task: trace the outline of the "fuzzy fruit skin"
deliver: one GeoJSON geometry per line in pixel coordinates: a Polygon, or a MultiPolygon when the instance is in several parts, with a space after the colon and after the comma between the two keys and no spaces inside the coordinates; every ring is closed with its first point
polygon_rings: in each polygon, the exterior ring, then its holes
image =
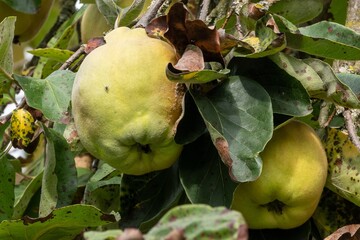
{"type": "Polygon", "coordinates": [[[25,42],[31,40],[39,31],[43,25],[46,20],[54,1],[55,0],[43,0],[40,8],[37,13],[33,14],[28,14],[16,11],[0,0],[0,22],[6,17],[11,16],[15,16],[17,17],[15,25],[15,38],[20,42],[25,42]]]}
{"type": "Polygon", "coordinates": [[[72,95],[72,108],[75,124],[80,140],[85,148],[94,156],[106,162],[123,173],[133,175],[141,175],[153,171],[168,168],[176,161],[182,151],[182,146],[175,143],[174,138],[177,122],[182,112],[182,97],[177,92],[177,85],[167,79],[165,72],[167,64],[176,62],[176,56],[172,47],[163,41],[147,37],[144,29],[132,29],[121,27],[112,31],[105,36],[106,44],[97,48],[88,55],[80,67],[75,79],[72,95]]]}
{"type": "Polygon", "coordinates": [[[260,176],[256,181],[245,183],[240,183],[234,193],[232,204],[231,208],[240,211],[248,223],[249,228],[256,229],[277,228],[286,229],[298,227],[307,221],[313,214],[319,202],[327,177],[327,157],[320,139],[312,128],[304,123],[297,121],[291,120],[275,130],[272,139],[269,141],[261,155],[263,162],[263,168],[260,176]],[[266,204],[273,202],[283,202],[282,211],[269,211],[266,204]]]}

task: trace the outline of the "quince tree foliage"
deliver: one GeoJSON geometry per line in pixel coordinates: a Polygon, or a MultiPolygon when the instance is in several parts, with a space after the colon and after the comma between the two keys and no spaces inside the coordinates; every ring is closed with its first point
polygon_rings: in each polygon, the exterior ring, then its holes
{"type": "Polygon", "coordinates": [[[0,239],[301,239],[342,239],[359,235],[360,177],[360,157],[358,129],[359,87],[360,34],[352,28],[357,25],[346,18],[351,1],[329,0],[230,1],[198,0],[181,1],[159,0],[110,1],[104,0],[61,1],[29,0],[0,0],[0,132],[0,239]],[[14,54],[19,49],[23,51],[18,58],[14,54]]]}

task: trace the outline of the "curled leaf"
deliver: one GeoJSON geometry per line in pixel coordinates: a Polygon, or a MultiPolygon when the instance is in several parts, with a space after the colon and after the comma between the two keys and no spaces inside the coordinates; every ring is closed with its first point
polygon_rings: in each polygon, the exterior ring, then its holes
{"type": "Polygon", "coordinates": [[[184,53],[180,59],[174,67],[178,70],[185,71],[196,71],[203,70],[204,68],[204,60],[203,55],[201,49],[194,45],[189,44],[191,45],[188,45],[184,53]]]}
{"type": "Polygon", "coordinates": [[[360,238],[360,224],[351,224],[353,225],[348,225],[343,227],[339,229],[329,236],[324,239],[327,240],[355,240],[360,238]]]}

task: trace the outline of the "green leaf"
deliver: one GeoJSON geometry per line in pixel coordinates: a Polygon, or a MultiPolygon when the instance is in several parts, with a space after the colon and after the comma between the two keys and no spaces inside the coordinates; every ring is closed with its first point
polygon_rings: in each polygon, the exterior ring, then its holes
{"type": "MultiPolygon", "coordinates": [[[[68,20],[63,23],[56,33],[47,44],[47,48],[67,49],[75,33],[76,26],[83,14],[86,8],[83,6],[74,13],[68,20]]],[[[48,58],[41,57],[38,64],[36,66],[33,77],[38,78],[45,78],[60,67],[61,65],[59,62],[48,58]]]]}
{"type": "Polygon", "coordinates": [[[339,73],[335,75],[340,81],[350,88],[355,95],[359,98],[360,96],[360,75],[356,74],[344,73],[339,73]]]}
{"type": "Polygon", "coordinates": [[[180,235],[177,239],[235,239],[247,239],[247,230],[245,221],[241,214],[241,213],[221,207],[212,208],[206,205],[199,204],[197,205],[184,205],[173,208],[163,216],[157,225],[156,225],[146,234],[145,239],[151,240],[160,239],[167,239],[168,234],[172,233],[176,236],[180,235]]]}
{"type": "Polygon", "coordinates": [[[278,14],[282,16],[290,21],[295,24],[301,24],[313,19],[321,13],[323,9],[323,0],[301,0],[301,7],[298,0],[282,0],[280,1],[276,1],[269,7],[269,12],[278,14]]]}
{"type": "MultiPolygon", "coordinates": [[[[304,36],[310,37],[316,39],[324,39],[340,44],[357,48],[358,50],[360,47],[360,34],[349,28],[340,24],[326,21],[322,21],[309,26],[303,27],[298,29],[300,33],[304,36]]],[[[360,59],[359,55],[357,59],[360,59]]]]}
{"type": "Polygon", "coordinates": [[[30,77],[15,75],[15,78],[18,82],[24,91],[28,104],[32,107],[41,110],[45,117],[52,121],[61,122],[64,117],[65,119],[68,115],[68,109],[70,101],[71,96],[71,92],[75,75],[73,72],[64,70],[59,70],[54,72],[49,76],[45,79],[38,79],[30,77]]]}
{"type": "Polygon", "coordinates": [[[1,101],[4,97],[3,94],[8,93],[10,89],[13,79],[9,74],[5,72],[3,68],[0,67],[0,83],[1,81],[0,90],[0,99],[1,101]]]}
{"type": "Polygon", "coordinates": [[[51,129],[43,127],[47,141],[45,153],[46,158],[45,161],[44,172],[42,181],[42,185],[40,206],[39,215],[43,217],[49,214],[56,208],[62,207],[71,204],[77,189],[77,175],[74,158],[75,154],[69,150],[69,146],[63,136],[51,129]]]}
{"type": "Polygon", "coordinates": [[[276,113],[292,116],[304,116],[310,114],[312,109],[310,99],[308,94],[302,85],[294,78],[278,67],[267,58],[256,59],[234,58],[229,65],[234,75],[246,76],[247,77],[255,80],[264,87],[271,98],[273,112],[276,113]]]}
{"type": "Polygon", "coordinates": [[[72,205],[57,209],[52,212],[48,215],[42,218],[35,218],[25,217],[20,220],[2,221],[0,224],[0,239],[8,240],[15,239],[42,240],[53,239],[64,240],[73,239],[87,227],[98,227],[115,221],[115,217],[113,215],[105,214],[98,209],[92,206],[77,204],[79,205],[72,205]]]}
{"type": "Polygon", "coordinates": [[[11,219],[13,212],[14,201],[15,197],[14,192],[15,176],[15,172],[13,167],[9,160],[5,157],[1,157],[0,160],[0,168],[1,170],[0,179],[0,222],[7,219],[11,219]]]}
{"type": "Polygon", "coordinates": [[[100,181],[104,179],[110,175],[119,175],[120,173],[120,172],[108,164],[103,162],[100,162],[99,166],[97,170],[91,178],[90,182],[95,182],[100,181]]]}
{"type": "MultiPolygon", "coordinates": [[[[347,10],[348,6],[348,1],[338,0],[332,0],[330,4],[330,6],[328,12],[331,17],[331,20],[340,24],[345,25],[346,23],[347,10]]],[[[347,26],[350,27],[352,26],[347,26]]]]}
{"type": "Polygon", "coordinates": [[[255,36],[250,35],[246,37],[241,40],[244,46],[248,46],[247,48],[241,47],[235,48],[234,53],[234,57],[239,57],[258,58],[266,56],[271,55],[282,50],[286,47],[286,43],[284,37],[277,34],[272,28],[268,26],[268,22],[273,22],[273,19],[271,15],[266,15],[260,19],[256,22],[255,29],[255,36]],[[250,46],[250,50],[248,49],[250,46]]]}
{"type": "Polygon", "coordinates": [[[200,112],[207,126],[214,144],[218,150],[223,161],[229,167],[231,177],[235,180],[241,182],[250,181],[255,179],[260,175],[262,163],[258,154],[262,151],[272,135],[273,127],[273,115],[270,98],[267,92],[256,82],[245,77],[232,76],[229,80],[223,81],[221,85],[208,93],[206,95],[191,89],[191,93],[200,112]]]}
{"type": "Polygon", "coordinates": [[[116,176],[115,177],[105,180],[93,182],[94,181],[89,181],[86,186],[84,194],[84,198],[83,200],[85,204],[91,205],[95,206],[105,212],[109,212],[114,211],[118,213],[120,205],[120,188],[122,177],[116,176]]]}
{"type": "Polygon", "coordinates": [[[360,59],[360,35],[351,29],[340,24],[326,21],[323,21],[306,27],[298,28],[298,34],[287,33],[286,35],[288,47],[300,51],[305,52],[309,54],[332,59],[355,60],[360,59]]]}
{"type": "Polygon", "coordinates": [[[171,63],[169,63],[166,69],[166,74],[169,80],[172,81],[182,83],[206,83],[217,79],[226,77],[227,75],[230,71],[227,69],[222,69],[218,71],[209,69],[206,69],[198,71],[191,71],[193,72],[185,71],[185,72],[175,69],[171,63]]]}
{"type": "Polygon", "coordinates": [[[42,57],[57,61],[63,63],[73,55],[73,52],[69,50],[65,49],[51,48],[38,48],[40,49],[36,49],[28,51],[30,53],[34,55],[35,56],[42,57]]]}
{"type": "MultiPolygon", "coordinates": [[[[3,1],[12,8],[17,11],[22,13],[31,14],[35,14],[38,10],[40,8],[41,0],[24,0],[20,1],[8,0],[1,0],[3,1]]],[[[42,0],[44,1],[46,0],[42,0]]]]}
{"type": "Polygon", "coordinates": [[[314,223],[319,231],[322,239],[326,239],[329,235],[333,233],[340,228],[344,226],[360,222],[360,208],[356,205],[347,200],[335,193],[326,188],[325,187],[318,205],[312,218],[314,223]]]}
{"type": "Polygon", "coordinates": [[[0,59],[0,67],[5,73],[10,74],[11,74],[13,69],[12,52],[12,43],[14,36],[15,25],[16,17],[10,17],[4,18],[0,24],[0,55],[2,56],[0,59]]]}
{"type": "Polygon", "coordinates": [[[324,143],[327,156],[329,164],[328,171],[328,176],[326,184],[326,187],[353,203],[359,206],[360,204],[360,184],[359,186],[360,178],[359,172],[360,166],[360,152],[352,142],[349,136],[337,129],[328,129],[324,143]]]}
{"type": "Polygon", "coordinates": [[[14,36],[15,25],[16,17],[6,17],[0,24],[0,56],[2,56],[0,59],[0,101],[3,97],[3,94],[8,92],[10,88],[12,80],[11,74],[13,73],[13,58],[12,43],[14,36]]]}
{"type": "Polygon", "coordinates": [[[103,239],[109,240],[116,239],[121,236],[121,235],[123,232],[122,230],[114,229],[112,230],[108,230],[103,232],[89,231],[85,232],[84,235],[84,239],[87,240],[105,240],[103,239]]]}
{"type": "Polygon", "coordinates": [[[37,176],[32,179],[30,183],[28,183],[26,187],[22,192],[15,203],[14,208],[14,212],[12,218],[13,219],[20,219],[24,213],[30,202],[33,197],[41,187],[43,172],[40,172],[37,176]]]}
{"type": "Polygon", "coordinates": [[[312,58],[304,59],[304,62],[312,67],[318,74],[322,79],[327,88],[327,94],[330,99],[334,102],[342,106],[352,108],[360,108],[360,102],[356,95],[352,91],[352,90],[337,78],[333,70],[330,65],[318,59],[312,58]]]}
{"type": "Polygon", "coordinates": [[[166,211],[176,203],[183,191],[178,174],[178,165],[174,164],[173,166],[163,171],[155,172],[140,176],[123,175],[121,186],[121,196],[120,200],[121,204],[121,213],[120,211],[121,218],[119,226],[122,228],[133,227],[142,227],[142,223],[146,223],[163,215],[165,211],[166,211]]]}
{"type": "Polygon", "coordinates": [[[209,134],[205,134],[194,142],[185,146],[181,155],[179,163],[180,175],[180,179],[189,200],[195,204],[203,203],[214,207],[217,206],[221,206],[230,207],[233,196],[233,192],[238,185],[229,178],[229,169],[225,166],[211,140],[209,134]]]}
{"type": "Polygon", "coordinates": [[[97,5],[99,10],[104,17],[105,17],[107,21],[110,26],[114,26],[117,18],[118,16],[118,8],[120,8],[116,5],[115,1],[105,0],[96,0],[96,5],[97,5]]]}
{"type": "Polygon", "coordinates": [[[357,97],[347,85],[337,78],[334,72],[328,64],[317,59],[307,59],[303,60],[295,58],[286,54],[280,53],[269,57],[279,67],[295,78],[300,81],[311,97],[323,99],[336,103],[342,106],[354,108],[358,108],[360,103],[357,97]]]}
{"type": "Polygon", "coordinates": [[[130,6],[125,8],[125,9],[120,10],[119,16],[118,26],[129,26],[140,14],[141,13],[144,6],[145,0],[134,0],[130,6]]]}

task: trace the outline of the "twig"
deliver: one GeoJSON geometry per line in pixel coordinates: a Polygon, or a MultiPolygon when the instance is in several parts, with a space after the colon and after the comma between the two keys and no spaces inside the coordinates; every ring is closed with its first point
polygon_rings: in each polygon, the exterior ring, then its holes
{"type": "MultiPolygon", "coordinates": [[[[10,120],[11,117],[13,112],[12,110],[11,112],[7,114],[0,117],[0,124],[3,124],[10,120]]],[[[18,105],[17,105],[16,109],[18,109],[23,108],[26,104],[26,99],[27,98],[23,97],[18,105]]]]}
{"type": "Polygon", "coordinates": [[[146,27],[151,20],[156,16],[156,14],[162,5],[166,0],[157,0],[151,4],[148,10],[140,19],[134,26],[135,28],[146,27]]]}
{"type": "Polygon", "coordinates": [[[84,53],[85,53],[85,49],[86,47],[85,45],[81,45],[79,49],[68,59],[65,62],[59,69],[60,70],[65,70],[75,61],[84,53]]]}
{"type": "Polygon", "coordinates": [[[352,142],[357,148],[360,152],[360,141],[357,135],[356,127],[355,126],[352,118],[351,111],[352,110],[346,109],[343,113],[343,115],[345,119],[345,124],[349,134],[349,136],[352,142]]]}
{"type": "Polygon", "coordinates": [[[206,18],[207,17],[210,5],[210,0],[203,0],[201,10],[200,9],[200,14],[199,19],[205,22],[206,18]]]}

